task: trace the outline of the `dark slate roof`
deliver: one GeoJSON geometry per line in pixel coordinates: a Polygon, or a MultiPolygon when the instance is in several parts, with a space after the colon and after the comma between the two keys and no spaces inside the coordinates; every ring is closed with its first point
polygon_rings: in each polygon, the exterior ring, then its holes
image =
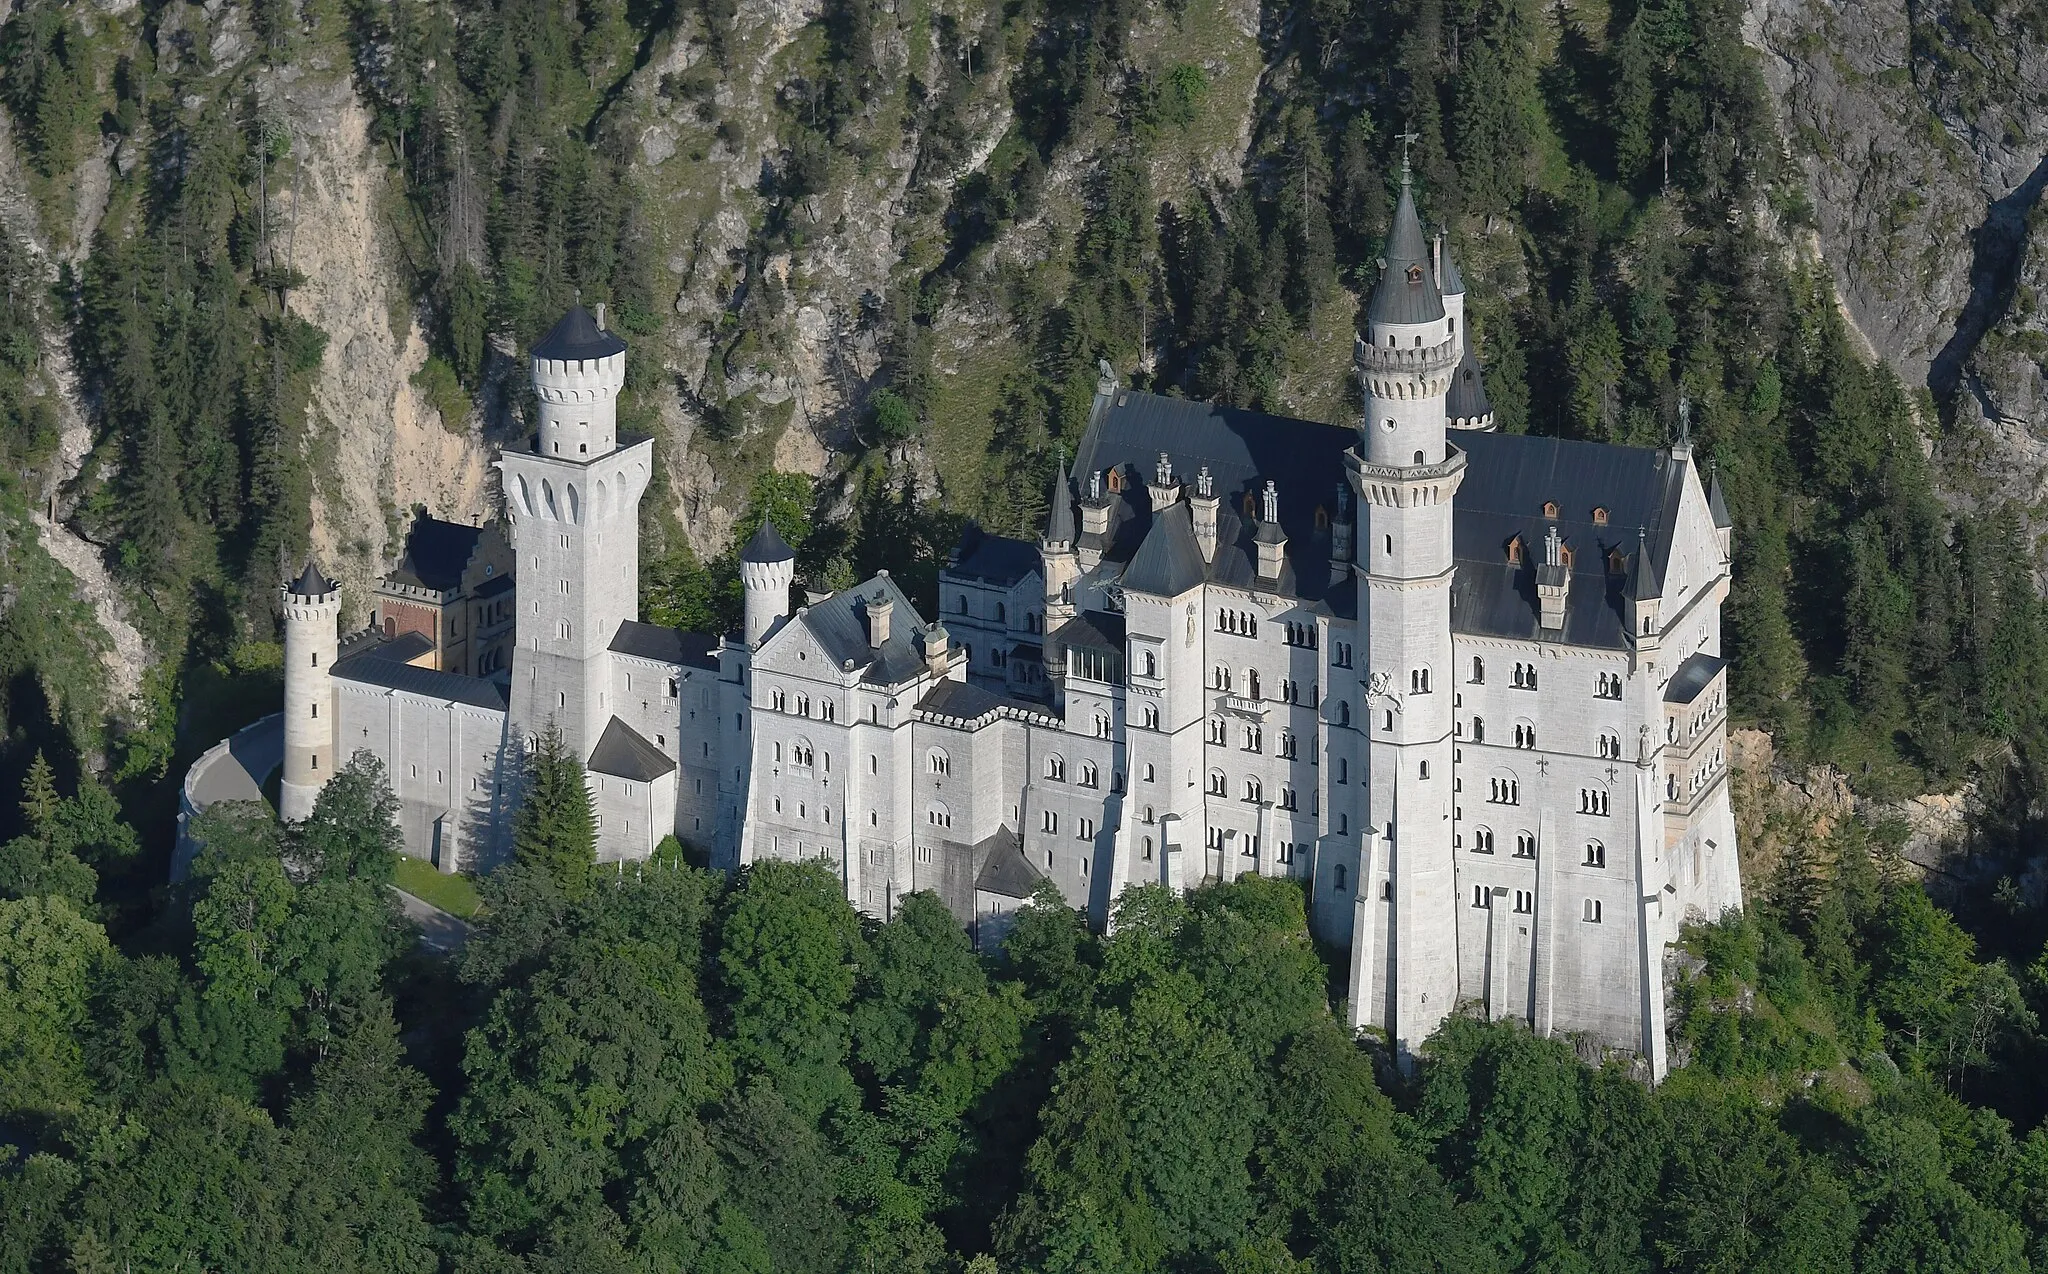
{"type": "Polygon", "coordinates": [[[1441,294],[1447,296],[1464,294],[1465,288],[1461,274],[1455,265],[1451,254],[1447,235],[1441,240],[1440,253],[1439,285],[1441,294]]]}
{"type": "Polygon", "coordinates": [[[1708,498],[1710,514],[1717,529],[1727,529],[1732,527],[1732,520],[1728,511],[1722,486],[1717,470],[1712,475],[1708,498]]]}
{"type": "Polygon", "coordinates": [[[484,528],[440,520],[422,511],[415,516],[398,563],[388,578],[400,584],[446,592],[459,589],[462,574],[474,553],[484,528]]]}
{"type": "Polygon", "coordinates": [[[1046,539],[1048,543],[1072,543],[1076,537],[1071,484],[1067,467],[1063,458],[1050,495],[1050,507],[1046,539]]]}
{"type": "Polygon", "coordinates": [[[494,575],[483,582],[473,591],[473,597],[480,599],[490,598],[514,588],[514,575],[510,572],[494,575]]]}
{"type": "MultiPolygon", "coordinates": [[[[1334,517],[1345,452],[1356,442],[1354,429],[1131,391],[1120,391],[1113,399],[1100,400],[1077,453],[1076,473],[1086,475],[1121,467],[1129,478],[1120,494],[1103,489],[1111,505],[1110,530],[1106,536],[1083,535],[1083,544],[1100,550],[1108,562],[1133,563],[1155,522],[1143,479],[1151,474],[1161,451],[1169,454],[1175,473],[1194,474],[1206,465],[1221,503],[1216,558],[1204,567],[1196,545],[1193,562],[1210,581],[1250,590],[1257,585],[1252,539],[1257,527],[1241,516],[1248,495],[1255,504],[1266,480],[1274,480],[1281,497],[1280,526],[1287,536],[1286,568],[1277,587],[1284,594],[1314,600],[1329,588],[1330,535],[1315,525],[1318,507],[1334,517]]],[[[1192,520],[1184,501],[1174,505],[1188,530],[1188,539],[1165,542],[1155,552],[1169,555],[1161,578],[1169,585],[1184,574],[1186,547],[1192,543],[1192,520]]],[[[1151,581],[1152,563],[1148,562],[1135,581],[1126,574],[1125,588],[1151,581]]]]}
{"type": "Polygon", "coordinates": [[[742,550],[741,561],[756,563],[770,563],[793,560],[795,555],[780,535],[770,519],[764,517],[760,526],[742,550]]]}
{"type": "Polygon", "coordinates": [[[320,571],[309,558],[299,578],[288,587],[294,596],[310,597],[320,596],[333,591],[338,586],[320,571]]]}
{"type": "Polygon", "coordinates": [[[1416,213],[1411,188],[1404,180],[1389,240],[1383,256],[1384,270],[1375,287],[1367,315],[1371,323],[1413,324],[1430,322],[1443,318],[1445,313],[1429,255],[1428,243],[1416,213]]]}
{"type": "Polygon", "coordinates": [[[1077,616],[1061,626],[1051,638],[1059,650],[1078,648],[1105,650],[1120,656],[1124,653],[1126,641],[1126,626],[1123,616],[1102,611],[1088,611],[1077,616]]]}
{"type": "Polygon", "coordinates": [[[635,620],[626,620],[621,623],[609,646],[610,651],[653,661],[716,670],[721,639],[709,634],[685,631],[635,620]]]}
{"type": "Polygon", "coordinates": [[[1040,548],[1024,540],[990,534],[970,525],[959,546],[957,559],[948,565],[945,573],[952,577],[977,579],[1006,586],[1013,585],[1041,569],[1040,548]]]}
{"type": "Polygon", "coordinates": [[[926,625],[912,603],[888,575],[881,574],[854,588],[844,589],[800,611],[797,618],[808,629],[834,665],[864,669],[863,680],[873,684],[894,685],[912,679],[925,665],[921,636],[926,625]],[[893,603],[889,636],[879,651],[870,645],[866,617],[866,601],[881,592],[893,603]]]}
{"type": "Polygon", "coordinates": [[[975,890],[1015,899],[1028,899],[1043,876],[1042,871],[1030,862],[1023,851],[1022,838],[1004,826],[976,849],[987,849],[986,859],[975,881],[975,890]]]}
{"type": "Polygon", "coordinates": [[[572,307],[544,337],[531,348],[530,355],[536,359],[567,361],[595,360],[621,353],[627,348],[625,342],[613,332],[600,328],[590,311],[579,304],[572,307]]]}
{"type": "Polygon", "coordinates": [[[434,650],[434,642],[422,633],[408,632],[387,640],[380,641],[360,652],[367,657],[382,659],[398,663],[407,663],[434,650]]]}
{"type": "Polygon", "coordinates": [[[1474,432],[1457,434],[1454,443],[1467,454],[1467,474],[1454,501],[1454,551],[1457,569],[1452,592],[1452,624],[1455,632],[1508,638],[1557,640],[1572,645],[1620,649],[1630,645],[1621,596],[1627,581],[1609,570],[1610,552],[1634,553],[1637,527],[1646,528],[1652,566],[1669,553],[1669,540],[1686,470],[1662,451],[1543,437],[1474,432]],[[1553,523],[1574,555],[1563,630],[1541,631],[1534,584],[1545,531],[1553,523]],[[1509,564],[1505,547],[1518,534],[1525,545],[1521,564],[1509,564]],[[1560,514],[1553,522],[1543,517],[1544,501],[1556,502],[1560,514]],[[1607,525],[1595,525],[1594,509],[1607,510],[1607,525]]]}
{"type": "Polygon", "coordinates": [[[1123,584],[1127,589],[1164,597],[1177,596],[1198,585],[1206,578],[1207,570],[1193,529],[1191,509],[1185,501],[1168,508],[1164,516],[1154,519],[1152,526],[1123,574],[1123,584]]]}
{"type": "Polygon", "coordinates": [[[343,680],[404,692],[431,699],[446,700],[480,708],[503,711],[506,705],[505,689],[497,682],[419,667],[379,656],[379,646],[342,659],[333,666],[332,675],[343,680]]]}
{"type": "Polygon", "coordinates": [[[1451,420],[1471,420],[1491,415],[1492,409],[1485,388],[1483,371],[1471,348],[1469,328],[1464,335],[1464,347],[1460,362],[1454,372],[1446,403],[1446,415],[1451,420]]]}
{"type": "Polygon", "coordinates": [[[650,782],[674,770],[676,766],[674,762],[615,715],[610,720],[588,758],[587,769],[611,777],[650,782]]]}
{"type": "Polygon", "coordinates": [[[968,682],[949,680],[938,681],[915,705],[916,711],[939,724],[965,729],[977,729],[1000,717],[1020,718],[1056,725],[1059,718],[1050,715],[1045,706],[1007,697],[968,682]]]}
{"type": "Polygon", "coordinates": [[[1677,704],[1690,704],[1721,672],[1727,665],[1727,660],[1698,651],[1689,657],[1674,674],[1665,691],[1665,702],[1677,704]]]}

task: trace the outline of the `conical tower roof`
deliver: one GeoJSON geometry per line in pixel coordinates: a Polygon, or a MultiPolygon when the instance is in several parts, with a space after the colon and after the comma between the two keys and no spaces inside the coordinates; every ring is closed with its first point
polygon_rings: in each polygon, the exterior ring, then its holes
{"type": "Polygon", "coordinates": [[[1638,528],[1638,546],[1630,583],[1630,599],[1634,601],[1646,601],[1660,598],[1662,590],[1661,580],[1648,547],[1646,529],[1638,528]]]}
{"type": "Polygon", "coordinates": [[[1708,496],[1710,512],[1716,529],[1729,529],[1732,525],[1732,520],[1729,514],[1721,482],[1717,470],[1712,471],[1708,496]]]}
{"type": "Polygon", "coordinates": [[[1375,324],[1418,324],[1441,320],[1445,313],[1430,259],[1429,242],[1421,227],[1412,195],[1412,186],[1405,176],[1383,260],[1384,268],[1369,305],[1368,320],[1375,324]]]}
{"type": "Polygon", "coordinates": [[[795,554],[782,538],[771,520],[764,517],[758,529],[743,548],[740,558],[743,562],[761,564],[775,563],[794,560],[795,554]]]}
{"type": "Polygon", "coordinates": [[[530,355],[537,360],[576,361],[602,359],[625,351],[626,343],[614,333],[600,326],[593,314],[580,303],[572,307],[544,337],[531,348],[530,355]]]}
{"type": "Polygon", "coordinates": [[[1058,472],[1050,497],[1051,507],[1049,513],[1046,540],[1048,544],[1072,544],[1076,539],[1076,530],[1069,473],[1063,454],[1058,467],[1058,472]]]}
{"type": "Polygon", "coordinates": [[[309,597],[317,597],[333,592],[337,586],[335,582],[326,578],[309,557],[299,578],[287,586],[293,596],[309,597]]]}
{"type": "Polygon", "coordinates": [[[1453,296],[1465,294],[1465,287],[1462,277],[1453,260],[1447,235],[1439,234],[1439,283],[1441,295],[1453,296]]]}
{"type": "Polygon", "coordinates": [[[1482,368],[1472,350],[1468,328],[1464,335],[1462,357],[1454,373],[1446,401],[1446,415],[1453,422],[1490,420],[1492,408],[1486,393],[1482,368]]]}

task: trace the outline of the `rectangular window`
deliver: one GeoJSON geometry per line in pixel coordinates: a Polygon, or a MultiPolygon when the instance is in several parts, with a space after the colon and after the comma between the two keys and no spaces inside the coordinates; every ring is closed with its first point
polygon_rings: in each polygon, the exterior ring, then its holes
{"type": "Polygon", "coordinates": [[[1043,810],[1042,815],[1042,830],[1047,833],[1056,833],[1058,829],[1058,815],[1053,810],[1043,810]]]}
{"type": "Polygon", "coordinates": [[[1532,914],[1534,909],[1534,895],[1532,891],[1517,889],[1514,896],[1514,909],[1517,914],[1532,914]]]}
{"type": "Polygon", "coordinates": [[[1093,838],[1095,834],[1095,825],[1092,819],[1083,817],[1077,820],[1077,838],[1085,841],[1093,838]]]}
{"type": "Polygon", "coordinates": [[[1600,900],[1592,899],[1584,900],[1583,922],[1597,924],[1602,922],[1602,904],[1600,900]]]}

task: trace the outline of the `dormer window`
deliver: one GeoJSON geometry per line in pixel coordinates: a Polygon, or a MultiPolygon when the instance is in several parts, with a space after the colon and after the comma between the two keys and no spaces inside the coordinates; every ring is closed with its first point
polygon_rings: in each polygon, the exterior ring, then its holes
{"type": "Polygon", "coordinates": [[[1107,479],[1107,485],[1109,490],[1114,493],[1121,493],[1124,489],[1124,481],[1121,466],[1109,468],[1107,479]]]}
{"type": "Polygon", "coordinates": [[[1407,281],[1411,284],[1419,284],[1423,278],[1423,271],[1420,265],[1411,263],[1406,270],[1407,281]]]}
{"type": "Polygon", "coordinates": [[[1568,569],[1572,568],[1574,564],[1574,551],[1568,544],[1560,544],[1559,549],[1559,562],[1568,569]]]}
{"type": "Polygon", "coordinates": [[[1523,556],[1521,538],[1517,536],[1509,540],[1506,547],[1507,562],[1512,565],[1521,565],[1523,556]]]}
{"type": "Polygon", "coordinates": [[[1545,501],[1543,505],[1543,518],[1553,520],[1559,516],[1559,508],[1555,501],[1545,501]]]}
{"type": "Polygon", "coordinates": [[[1246,519],[1255,519],[1257,512],[1257,505],[1252,493],[1246,492],[1243,501],[1243,514],[1246,519]]]}
{"type": "Polygon", "coordinates": [[[1318,530],[1326,530],[1329,526],[1330,520],[1327,510],[1319,505],[1314,512],[1314,523],[1318,530]]]}
{"type": "Polygon", "coordinates": [[[1608,510],[1603,506],[1593,508],[1592,519],[1595,526],[1608,526],[1609,518],[1608,510]]]}

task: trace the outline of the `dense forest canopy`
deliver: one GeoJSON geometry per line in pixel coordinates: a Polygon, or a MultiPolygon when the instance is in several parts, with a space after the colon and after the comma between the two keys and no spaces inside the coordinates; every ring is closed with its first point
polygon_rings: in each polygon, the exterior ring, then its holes
{"type": "MultiPolygon", "coordinates": [[[[869,1271],[2014,1271],[2048,1267],[2048,1136],[2040,1087],[2048,918],[2035,873],[2048,627],[2014,509],[1952,502],[1925,445],[1951,412],[1863,358],[1802,238],[1812,219],[1732,1],[1320,0],[1246,8],[1263,59],[1233,174],[1177,175],[1230,87],[1201,49],[1206,26],[1237,17],[1201,0],[823,1],[771,67],[773,111],[737,118],[733,82],[756,71],[762,14],[728,0],[270,0],[94,6],[24,0],[0,24],[0,94],[33,207],[54,227],[87,156],[109,154],[105,214],[58,269],[13,219],[0,223],[0,789],[21,794],[0,829],[0,1271],[238,1269],[869,1271]],[[238,708],[275,695],[273,586],[309,546],[314,486],[335,458],[308,405],[330,335],[302,314],[287,208],[307,174],[266,85],[323,64],[348,74],[398,194],[387,224],[432,352],[415,382],[453,417],[478,401],[517,414],[517,353],[576,297],[603,298],[635,349],[621,425],[668,436],[681,409],[739,508],[737,542],[772,517],[814,582],[837,587],[884,566],[924,601],[965,517],[1009,533],[1036,526],[1058,445],[1075,443],[1100,359],[1159,392],[1346,419],[1345,360],[1409,133],[1422,206],[1463,267],[1490,394],[1504,428],[1657,446],[1685,421],[1725,484],[1735,523],[1732,708],[1792,765],[1835,764],[1860,794],[1887,799],[1975,778],[1982,803],[1967,862],[1930,897],[1886,825],[1797,831],[1749,886],[1748,914],[1689,934],[1670,1021],[1680,1071],[1658,1090],[1519,1028],[1454,1018],[1411,1074],[1336,1026],[1332,962],[1309,943],[1297,887],[1267,880],[1126,898],[1106,939],[1047,897],[998,951],[977,955],[937,901],[913,895],[885,924],[859,918],[820,868],[767,865],[726,880],[672,847],[636,871],[595,869],[574,759],[542,750],[514,862],[482,883],[486,912],[457,960],[425,953],[392,905],[392,801],[375,766],[352,766],[305,824],[280,828],[257,806],[210,810],[190,877],[165,888],[177,779],[238,708]],[[845,371],[848,418],[822,480],[765,462],[772,413],[744,384],[794,298],[773,262],[844,229],[831,199],[897,160],[909,166],[907,221],[930,229],[856,313],[879,362],[845,371]],[[706,149],[772,134],[711,314],[685,314],[667,291],[629,107],[644,90],[701,128],[706,149]],[[132,710],[109,701],[96,626],[32,524],[54,485],[68,527],[102,550],[154,657],[132,710]],[[970,429],[953,362],[965,314],[999,326],[1014,349],[970,429]],[[45,373],[52,348],[71,352],[90,437],[74,477],[45,373]],[[672,365],[682,324],[714,351],[702,368],[672,365]],[[642,84],[678,48],[688,66],[642,84]]],[[[660,483],[645,505],[644,613],[664,623],[717,628],[737,611],[734,562],[696,556],[660,483]]]]}

